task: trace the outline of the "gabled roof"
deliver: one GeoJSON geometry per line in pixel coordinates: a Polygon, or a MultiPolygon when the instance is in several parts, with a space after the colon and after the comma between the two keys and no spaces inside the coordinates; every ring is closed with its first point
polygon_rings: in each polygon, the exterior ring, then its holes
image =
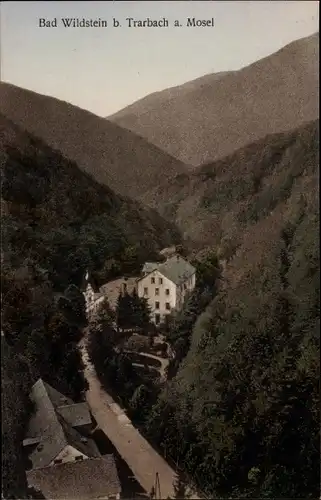
{"type": "MultiPolygon", "coordinates": [[[[48,384],[40,379],[39,379],[34,386],[34,391],[35,391],[40,390],[37,388],[41,387],[41,381],[43,385],[52,404],[53,404],[54,408],[65,405],[69,405],[74,404],[74,401],[70,398],[64,395],[48,384]]],[[[36,391],[35,394],[36,395],[37,395],[36,391]]]]}
{"type": "Polygon", "coordinates": [[[175,246],[167,247],[165,248],[160,251],[159,254],[164,256],[168,256],[168,257],[176,253],[176,246],[174,245],[175,246]]]}
{"type": "Polygon", "coordinates": [[[142,270],[143,273],[147,273],[147,274],[151,272],[159,267],[160,263],[152,262],[146,262],[143,267],[142,270]]]}
{"type": "MultiPolygon", "coordinates": [[[[175,255],[157,266],[157,271],[177,285],[184,283],[188,279],[194,274],[195,274],[196,270],[190,263],[178,255],[175,255]]],[[[148,274],[149,274],[156,269],[152,269],[148,274]]],[[[145,276],[140,279],[142,279],[147,276],[145,276]]]]}
{"type": "Polygon", "coordinates": [[[105,455],[99,458],[70,462],[65,463],[35,470],[27,471],[27,477],[29,486],[40,490],[47,499],[82,500],[86,500],[95,499],[109,495],[121,493],[121,488],[116,466],[113,455],[105,455]]]}
{"type": "Polygon", "coordinates": [[[61,406],[57,407],[57,412],[62,416],[66,423],[74,427],[90,424],[92,422],[91,417],[87,403],[77,403],[75,404],[70,404],[65,406],[61,406]]]}
{"type": "Polygon", "coordinates": [[[67,444],[71,445],[87,456],[92,457],[100,456],[98,449],[93,440],[89,439],[84,443],[81,435],[66,422],[56,410],[63,400],[65,405],[69,403],[75,404],[70,398],[67,398],[50,386],[39,379],[32,388],[30,396],[35,405],[35,410],[30,419],[25,437],[25,444],[30,443],[33,438],[39,438],[39,444],[29,455],[33,468],[47,467],[67,444]]]}

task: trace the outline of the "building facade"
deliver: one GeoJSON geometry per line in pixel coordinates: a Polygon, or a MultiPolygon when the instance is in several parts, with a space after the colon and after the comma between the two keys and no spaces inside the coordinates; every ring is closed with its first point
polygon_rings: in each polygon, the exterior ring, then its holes
{"type": "Polygon", "coordinates": [[[23,442],[24,457],[27,465],[26,471],[29,487],[33,487],[47,498],[70,500],[79,499],[87,500],[108,499],[120,499],[121,487],[113,455],[101,455],[97,446],[91,435],[94,425],[87,402],[76,403],[39,378],[31,389],[30,398],[34,406],[34,410],[30,417],[23,442]]]}
{"type": "Polygon", "coordinates": [[[86,316],[89,321],[93,319],[96,315],[100,308],[104,300],[104,294],[99,292],[95,292],[94,288],[89,279],[89,273],[87,272],[85,276],[83,295],[84,295],[86,307],[86,316]]]}
{"type": "Polygon", "coordinates": [[[179,311],[183,306],[188,294],[195,288],[196,282],[196,270],[192,265],[180,256],[176,255],[169,258],[164,263],[155,263],[147,262],[144,266],[142,272],[143,276],[137,281],[137,290],[138,296],[146,298],[151,310],[151,319],[156,325],[164,322],[169,314],[179,311]]]}

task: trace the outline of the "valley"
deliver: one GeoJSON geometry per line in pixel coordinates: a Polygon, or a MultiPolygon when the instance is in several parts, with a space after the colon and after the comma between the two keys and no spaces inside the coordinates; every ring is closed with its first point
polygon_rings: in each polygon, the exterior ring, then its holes
{"type": "MultiPolygon", "coordinates": [[[[182,498],[261,499],[316,498],[320,497],[319,445],[319,353],[320,349],[319,298],[319,134],[317,58],[319,37],[315,35],[295,41],[274,54],[240,70],[215,73],[143,98],[106,120],[61,100],[0,82],[1,247],[3,468],[3,499],[46,498],[42,492],[31,488],[27,477],[43,473],[98,463],[109,469],[110,498],[145,498],[151,500],[182,498]],[[25,435],[37,409],[30,395],[34,387],[43,381],[49,389],[44,407],[63,429],[68,439],[52,460],[30,470],[25,467],[24,450],[36,444],[40,453],[55,441],[57,432],[46,441],[47,425],[38,426],[44,437],[25,435]],[[62,396],[64,404],[48,410],[50,394],[62,396]],[[77,425],[69,422],[66,407],[75,408],[77,425]],[[92,440],[99,448],[90,454],[85,448],[92,440]]],[[[88,489],[82,500],[103,498],[94,491],[105,473],[87,477],[88,489]]],[[[75,472],[71,483],[77,485],[75,472]]]]}

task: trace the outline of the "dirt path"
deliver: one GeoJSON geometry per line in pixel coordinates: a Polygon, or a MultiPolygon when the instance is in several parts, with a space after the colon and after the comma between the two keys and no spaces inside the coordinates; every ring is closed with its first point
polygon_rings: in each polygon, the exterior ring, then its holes
{"type": "MultiPolygon", "coordinates": [[[[156,472],[159,475],[161,498],[174,498],[174,490],[173,485],[176,475],[174,471],[166,462],[150,445],[134,427],[124,411],[102,387],[98,379],[94,368],[89,360],[85,343],[82,341],[79,346],[81,350],[83,360],[85,367],[84,373],[90,387],[85,395],[93,415],[96,420],[98,425],[116,448],[121,456],[131,469],[135,477],[148,494],[150,493],[155,484],[156,472]]],[[[193,494],[193,498],[198,499],[199,497],[193,494]]]]}
{"type": "MultiPolygon", "coordinates": [[[[138,350],[137,354],[143,357],[147,358],[151,358],[157,360],[161,363],[161,367],[154,367],[160,374],[163,380],[166,380],[166,375],[165,371],[169,363],[169,360],[152,354],[139,351],[138,350]]],[[[136,351],[128,350],[124,350],[124,352],[131,353],[136,353],[136,351]]],[[[136,364],[138,363],[134,363],[132,364],[136,364]]],[[[140,365],[143,366],[145,365],[140,365]]]]}

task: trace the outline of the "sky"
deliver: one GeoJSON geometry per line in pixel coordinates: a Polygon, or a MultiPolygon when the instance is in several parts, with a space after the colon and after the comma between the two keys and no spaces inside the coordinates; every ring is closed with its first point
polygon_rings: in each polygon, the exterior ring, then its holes
{"type": "Polygon", "coordinates": [[[150,93],[181,84],[209,73],[239,69],[278,50],[292,41],[309,35],[318,31],[319,2],[313,1],[119,1],[55,1],[19,2],[9,1],[1,3],[1,80],[28,89],[64,100],[101,116],[108,116],[150,93]],[[60,18],[96,19],[101,18],[109,23],[107,28],[64,28],[60,18]],[[137,20],[166,18],[170,25],[166,28],[129,28],[126,21],[129,16],[137,20]],[[199,19],[214,19],[214,27],[186,27],[188,17],[199,19]],[[57,17],[57,27],[39,27],[39,17],[50,21],[57,17]],[[115,28],[110,25],[114,17],[121,23],[121,27],[115,28]],[[173,27],[175,19],[181,23],[181,27],[173,27]]]}

